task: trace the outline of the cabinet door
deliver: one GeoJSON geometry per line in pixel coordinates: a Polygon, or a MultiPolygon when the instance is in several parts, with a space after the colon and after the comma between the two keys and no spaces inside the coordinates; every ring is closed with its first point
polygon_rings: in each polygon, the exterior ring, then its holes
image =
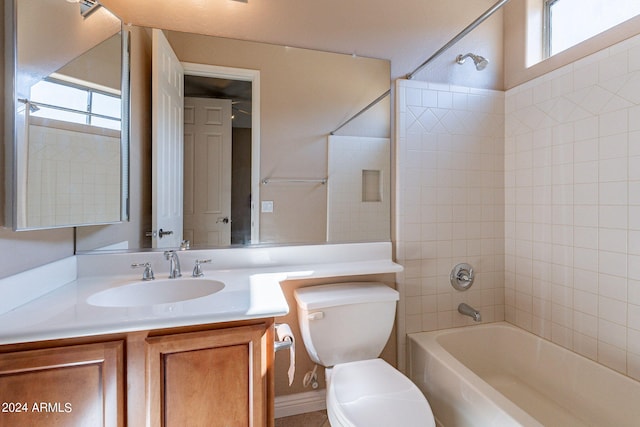
{"type": "Polygon", "coordinates": [[[189,426],[222,427],[267,426],[267,364],[264,359],[266,351],[266,325],[253,325],[211,331],[188,333],[148,338],[148,374],[149,414],[152,426],[175,427],[189,426]]]}
{"type": "Polygon", "coordinates": [[[79,426],[102,426],[109,427],[124,426],[123,367],[123,343],[118,341],[85,345],[79,345],[38,350],[20,351],[0,354],[0,426],[60,427],[79,426]]]}

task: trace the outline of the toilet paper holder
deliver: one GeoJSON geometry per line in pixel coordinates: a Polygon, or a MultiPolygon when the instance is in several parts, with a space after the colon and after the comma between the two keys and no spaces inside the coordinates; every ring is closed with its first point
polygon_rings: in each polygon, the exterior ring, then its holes
{"type": "Polygon", "coordinates": [[[287,323],[275,324],[275,334],[277,338],[274,341],[274,352],[287,349],[289,352],[289,366],[287,372],[289,387],[293,383],[295,371],[295,341],[293,333],[287,323]]]}
{"type": "Polygon", "coordinates": [[[276,331],[276,335],[277,335],[279,339],[274,340],[274,350],[277,351],[291,349],[294,343],[293,339],[293,335],[290,329],[286,326],[286,329],[280,329],[281,326],[285,326],[286,324],[276,324],[275,327],[276,331]]]}
{"type": "Polygon", "coordinates": [[[286,340],[280,341],[276,340],[274,343],[274,349],[276,352],[282,350],[289,349],[293,346],[293,341],[286,340]]]}

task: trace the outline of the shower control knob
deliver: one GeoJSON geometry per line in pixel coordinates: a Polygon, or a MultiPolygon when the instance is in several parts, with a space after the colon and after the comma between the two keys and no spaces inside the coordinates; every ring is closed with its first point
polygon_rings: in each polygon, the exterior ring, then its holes
{"type": "Polygon", "coordinates": [[[462,291],[466,290],[472,286],[474,279],[474,272],[473,268],[470,264],[464,263],[458,263],[452,270],[450,276],[450,281],[452,286],[457,290],[462,291]]]}

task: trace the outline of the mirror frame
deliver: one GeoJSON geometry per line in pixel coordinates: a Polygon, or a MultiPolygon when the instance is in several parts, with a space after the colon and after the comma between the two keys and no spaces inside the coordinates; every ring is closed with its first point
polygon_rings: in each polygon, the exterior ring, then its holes
{"type": "Polygon", "coordinates": [[[8,227],[14,227],[16,193],[17,189],[16,182],[16,174],[14,166],[15,158],[15,80],[17,64],[17,57],[16,42],[17,36],[15,32],[16,26],[16,7],[15,0],[5,0],[3,5],[4,9],[4,96],[4,142],[3,140],[5,173],[4,180],[5,193],[4,208],[4,225],[8,227]]]}
{"type": "Polygon", "coordinates": [[[3,225],[15,231],[40,230],[46,229],[121,223],[129,220],[129,158],[130,124],[130,43],[129,32],[121,18],[121,53],[122,57],[121,70],[121,120],[120,151],[121,178],[120,201],[120,218],[116,221],[105,223],[66,224],[58,226],[32,227],[18,227],[18,176],[17,163],[16,113],[17,99],[16,95],[17,57],[17,0],[4,0],[4,133],[4,161],[5,165],[4,184],[5,188],[4,201],[4,218],[3,225]]]}

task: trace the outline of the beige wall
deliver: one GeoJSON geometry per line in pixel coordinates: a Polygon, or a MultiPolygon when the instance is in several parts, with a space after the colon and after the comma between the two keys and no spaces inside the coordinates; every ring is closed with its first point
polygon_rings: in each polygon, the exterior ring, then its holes
{"type": "Polygon", "coordinates": [[[145,238],[144,233],[151,230],[151,128],[150,120],[151,108],[151,90],[149,77],[151,72],[151,40],[149,32],[145,29],[138,27],[127,27],[131,34],[131,61],[130,65],[131,85],[131,98],[130,147],[129,151],[130,159],[130,180],[129,184],[130,198],[130,221],[112,225],[77,227],[77,251],[90,250],[126,240],[130,248],[149,247],[149,239],[145,238]]]}
{"type": "MultiPolygon", "coordinates": [[[[381,0],[369,0],[363,3],[334,0],[302,3],[296,0],[234,2],[190,1],[156,0],[151,8],[148,2],[132,2],[128,0],[104,0],[103,2],[126,21],[137,25],[269,43],[387,59],[392,62],[391,79],[401,78],[414,69],[494,4],[496,0],[452,0],[440,1],[406,0],[397,1],[381,0]]],[[[499,12],[477,28],[455,47],[443,55],[415,77],[415,79],[494,89],[503,89],[503,14],[499,12]],[[457,54],[473,52],[487,57],[491,62],[486,71],[469,73],[466,69],[474,67],[468,63],[463,66],[455,64],[457,54]]]]}
{"type": "Polygon", "coordinates": [[[119,93],[121,89],[121,77],[122,63],[113,59],[121,57],[122,41],[120,33],[119,33],[104,41],[75,59],[58,70],[60,74],[81,80],[87,82],[91,82],[119,93]]]}
{"type": "Polygon", "coordinates": [[[68,63],[118,32],[121,26],[119,20],[103,8],[99,9],[89,18],[85,20],[80,14],[77,5],[60,4],[57,0],[21,0],[18,15],[18,36],[21,41],[18,47],[18,60],[20,67],[16,88],[19,96],[28,98],[30,89],[32,85],[68,63]]]}
{"type": "MultiPolygon", "coordinates": [[[[60,229],[43,231],[23,232],[17,233],[5,228],[0,228],[0,251],[3,255],[3,260],[0,266],[0,277],[4,277],[69,256],[73,254],[73,229],[60,229]]],[[[0,176],[0,195],[2,195],[0,202],[4,207],[4,192],[6,181],[4,176],[0,176]]],[[[1,77],[3,83],[0,89],[0,99],[4,99],[4,72],[1,77]]],[[[4,23],[4,9],[0,7],[0,20],[4,23]]],[[[1,128],[4,132],[4,115],[1,116],[0,121],[1,128]]],[[[4,159],[4,144],[0,153],[0,160],[4,159]]],[[[0,34],[0,38],[4,46],[4,30],[0,34]]],[[[1,55],[0,62],[4,68],[4,55],[1,55]]],[[[3,137],[3,144],[12,143],[3,137]]]]}

